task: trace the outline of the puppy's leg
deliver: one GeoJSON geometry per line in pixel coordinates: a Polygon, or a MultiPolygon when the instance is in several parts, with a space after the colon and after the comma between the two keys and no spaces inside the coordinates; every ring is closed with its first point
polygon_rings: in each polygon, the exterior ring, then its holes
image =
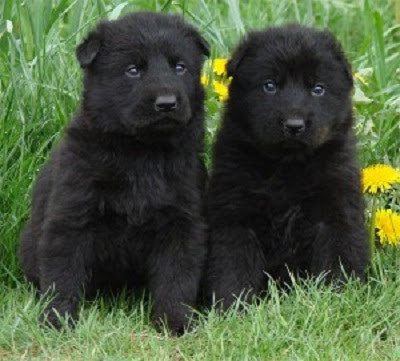
{"type": "Polygon", "coordinates": [[[342,267],[350,275],[356,276],[361,279],[365,279],[365,273],[369,260],[369,250],[367,242],[367,236],[362,217],[362,210],[352,209],[348,207],[341,210],[331,211],[332,217],[329,217],[326,222],[322,222],[313,246],[313,253],[311,263],[311,270],[313,274],[319,274],[323,272],[328,272],[327,279],[343,279],[342,267]]]}
{"type": "Polygon", "coordinates": [[[230,307],[239,295],[246,300],[250,300],[253,295],[257,295],[261,290],[266,288],[266,276],[264,272],[265,266],[264,256],[259,244],[255,233],[250,229],[232,226],[232,228],[212,229],[210,237],[210,251],[206,273],[206,294],[209,302],[220,302],[223,309],[225,310],[230,307]]]}
{"type": "Polygon", "coordinates": [[[45,320],[55,327],[59,329],[61,325],[57,313],[62,317],[68,315],[75,319],[77,310],[80,294],[85,283],[88,282],[91,270],[91,234],[87,231],[70,229],[54,222],[46,226],[44,236],[39,245],[40,287],[42,293],[54,290],[54,298],[44,312],[42,316],[45,320]]]}
{"type": "Polygon", "coordinates": [[[48,201],[50,190],[52,186],[50,173],[51,168],[49,163],[44,166],[37,179],[34,189],[33,194],[31,216],[24,228],[23,232],[21,233],[19,253],[19,257],[22,269],[28,281],[34,283],[37,288],[40,284],[40,279],[38,263],[38,253],[37,251],[39,239],[41,239],[42,235],[43,226],[46,206],[48,201]]]}
{"type": "Polygon", "coordinates": [[[161,230],[157,239],[156,247],[150,256],[148,266],[150,276],[149,281],[149,287],[154,303],[153,318],[157,325],[165,320],[172,334],[180,334],[186,329],[191,316],[190,307],[194,307],[197,299],[199,289],[199,285],[206,252],[204,225],[200,223],[195,224],[185,221],[178,221],[170,228],[161,230]]]}
{"type": "Polygon", "coordinates": [[[364,232],[360,232],[352,227],[347,227],[342,224],[325,224],[322,225],[313,248],[313,252],[311,268],[312,273],[316,275],[327,272],[328,279],[343,279],[342,267],[349,275],[353,275],[364,280],[365,273],[369,258],[368,248],[364,232]]]}
{"type": "Polygon", "coordinates": [[[37,262],[37,238],[32,229],[32,222],[30,219],[22,232],[19,251],[19,257],[22,269],[27,280],[33,283],[37,287],[39,287],[39,274],[37,262]]]}

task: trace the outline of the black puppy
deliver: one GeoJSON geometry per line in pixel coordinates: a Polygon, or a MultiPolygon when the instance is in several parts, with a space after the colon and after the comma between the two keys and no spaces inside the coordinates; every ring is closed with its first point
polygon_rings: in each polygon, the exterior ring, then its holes
{"type": "Polygon", "coordinates": [[[45,312],[48,321],[56,327],[60,325],[56,313],[75,316],[81,291],[90,292],[107,287],[132,286],[144,286],[148,288],[154,302],[154,320],[166,320],[173,332],[182,332],[188,321],[188,306],[194,306],[206,250],[205,226],[201,214],[201,205],[206,174],[202,160],[204,128],[203,93],[200,76],[204,55],[209,55],[208,44],[195,29],[183,22],[179,17],[147,13],[135,13],[111,22],[102,22],[77,49],[77,57],[81,66],[85,71],[83,101],[80,109],[67,130],[64,139],[40,174],[33,193],[32,215],[21,237],[20,258],[26,278],[39,286],[43,293],[54,286],[56,297],[45,312]]]}
{"type": "Polygon", "coordinates": [[[224,308],[228,307],[240,293],[257,294],[267,286],[267,274],[284,283],[290,281],[288,269],[298,275],[316,275],[328,271],[328,278],[341,277],[341,268],[363,279],[369,257],[364,224],[364,208],[360,182],[360,170],[356,160],[351,97],[352,83],[351,69],[338,43],[329,32],[292,25],[252,33],[237,49],[227,66],[228,74],[233,77],[226,112],[214,150],[214,160],[207,206],[211,234],[209,263],[207,268],[206,289],[210,299],[214,295],[216,300],[224,300],[224,308]]]}

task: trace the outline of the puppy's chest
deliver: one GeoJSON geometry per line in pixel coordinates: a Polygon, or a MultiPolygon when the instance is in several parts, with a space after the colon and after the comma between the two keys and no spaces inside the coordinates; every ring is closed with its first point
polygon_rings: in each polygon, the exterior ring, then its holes
{"type": "Polygon", "coordinates": [[[121,219],[133,224],[141,224],[153,216],[154,212],[165,207],[176,203],[177,195],[176,188],[171,184],[172,180],[160,172],[155,172],[147,174],[141,174],[137,172],[132,172],[120,174],[116,174],[112,179],[98,184],[99,194],[99,208],[100,214],[105,215],[117,216],[121,219]]]}
{"type": "Polygon", "coordinates": [[[306,175],[301,173],[299,174],[294,173],[290,174],[285,172],[283,173],[278,173],[265,180],[263,185],[265,197],[266,205],[273,209],[280,210],[278,209],[286,210],[287,208],[291,208],[295,205],[299,207],[303,204],[305,200],[314,195],[319,190],[315,186],[313,180],[306,175]]]}
{"type": "Polygon", "coordinates": [[[286,233],[294,229],[307,228],[309,224],[313,223],[314,213],[318,213],[319,203],[318,201],[320,192],[320,187],[308,173],[299,171],[295,172],[291,172],[286,170],[278,172],[265,181],[263,185],[264,195],[261,208],[263,211],[265,224],[274,229],[277,234],[286,233]]]}

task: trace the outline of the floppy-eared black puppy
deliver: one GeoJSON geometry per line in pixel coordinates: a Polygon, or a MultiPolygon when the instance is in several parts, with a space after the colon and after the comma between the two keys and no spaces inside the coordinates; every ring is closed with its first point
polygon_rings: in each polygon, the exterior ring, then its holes
{"type": "Polygon", "coordinates": [[[143,286],[149,290],[154,303],[153,316],[155,321],[166,320],[172,332],[181,332],[187,324],[190,313],[187,307],[195,305],[206,249],[205,227],[201,207],[206,173],[202,159],[204,130],[203,89],[200,83],[200,76],[204,55],[209,55],[209,46],[194,28],[186,24],[177,16],[148,13],[132,13],[118,20],[101,22],[78,47],[76,52],[79,63],[84,70],[84,89],[81,107],[67,129],[63,140],[39,175],[33,192],[32,213],[21,238],[20,258],[26,278],[39,286],[42,293],[54,287],[56,297],[45,311],[46,319],[57,328],[60,324],[57,314],[75,316],[82,291],[91,292],[108,287],[131,286],[143,286]]]}
{"type": "Polygon", "coordinates": [[[364,208],[360,182],[360,170],[356,158],[351,96],[352,86],[352,75],[350,66],[338,43],[330,32],[294,25],[289,25],[251,33],[236,50],[227,66],[228,75],[233,77],[224,119],[214,148],[213,166],[207,203],[207,209],[210,231],[210,252],[205,285],[209,300],[214,296],[216,301],[223,300],[223,308],[228,307],[242,292],[251,295],[258,294],[267,287],[267,275],[283,283],[290,282],[290,272],[301,276],[328,273],[327,278],[341,278],[342,269],[363,279],[369,256],[364,220],[364,208]]]}

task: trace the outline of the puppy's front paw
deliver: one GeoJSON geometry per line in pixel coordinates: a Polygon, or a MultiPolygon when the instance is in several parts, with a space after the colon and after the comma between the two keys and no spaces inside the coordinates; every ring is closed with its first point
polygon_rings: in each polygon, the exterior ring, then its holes
{"type": "Polygon", "coordinates": [[[70,325],[72,325],[72,321],[76,318],[77,308],[75,302],[69,299],[63,298],[58,297],[51,302],[46,308],[40,316],[40,320],[42,324],[52,327],[56,329],[61,329],[64,323],[62,320],[63,318],[67,318],[70,325]]]}
{"type": "Polygon", "coordinates": [[[164,325],[166,325],[171,335],[176,336],[180,336],[189,329],[189,325],[192,314],[188,309],[182,306],[178,306],[173,310],[164,310],[158,309],[153,312],[153,322],[158,331],[162,331],[164,325]]]}

